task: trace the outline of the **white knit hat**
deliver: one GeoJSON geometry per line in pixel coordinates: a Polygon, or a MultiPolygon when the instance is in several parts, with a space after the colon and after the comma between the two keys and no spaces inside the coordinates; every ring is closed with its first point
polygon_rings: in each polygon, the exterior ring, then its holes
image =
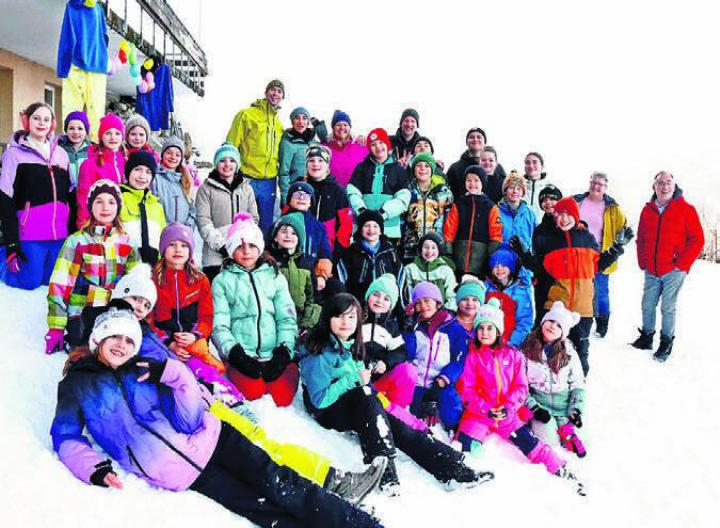
{"type": "Polygon", "coordinates": [[[107,311],[101,314],[96,318],[92,332],[89,339],[89,347],[91,352],[95,353],[99,345],[104,339],[114,336],[125,336],[131,339],[134,345],[134,354],[138,353],[142,340],[142,331],[139,323],[135,318],[131,311],[110,307],[107,311]]]}
{"type": "Polygon", "coordinates": [[[504,331],[504,314],[501,308],[501,303],[499,299],[492,297],[494,298],[489,299],[487,303],[480,306],[477,313],[474,324],[476,329],[480,323],[487,322],[491,322],[497,329],[499,334],[502,335],[504,331]]]}
{"type": "Polygon", "coordinates": [[[150,302],[152,311],[156,303],[157,299],[157,290],[152,278],[150,265],[144,263],[139,263],[134,267],[120,279],[111,294],[111,299],[123,299],[127,297],[134,296],[141,297],[150,302]]]}
{"type": "Polygon", "coordinates": [[[262,232],[249,213],[245,212],[239,212],[233,219],[233,223],[228,230],[225,246],[228,254],[231,258],[235,250],[245,242],[257,246],[261,255],[264,250],[264,238],[262,232]]]}
{"type": "Polygon", "coordinates": [[[554,321],[562,328],[562,337],[567,337],[572,327],[579,323],[581,317],[579,313],[568,310],[564,305],[562,301],[555,301],[549,311],[543,316],[541,324],[548,320],[554,321]]]}

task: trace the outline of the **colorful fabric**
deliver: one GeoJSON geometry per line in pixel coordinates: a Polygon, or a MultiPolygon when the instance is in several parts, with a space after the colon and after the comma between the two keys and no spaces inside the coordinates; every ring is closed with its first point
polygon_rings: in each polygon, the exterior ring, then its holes
{"type": "MultiPolygon", "coordinates": [[[[60,78],[68,77],[72,65],[85,72],[92,72],[105,75],[108,69],[108,41],[107,28],[103,6],[96,4],[91,7],[84,6],[84,0],[68,0],[63,19],[58,48],[57,65],[57,73],[60,78]]],[[[81,106],[74,109],[79,110],[81,106]]]]}
{"type": "Polygon", "coordinates": [[[160,246],[160,236],[166,224],[164,209],[158,198],[147,189],[143,190],[137,190],[124,183],[121,187],[122,195],[122,205],[120,213],[120,218],[132,245],[139,248],[147,247],[158,250],[160,246]]]}
{"type": "Polygon", "coordinates": [[[64,115],[76,110],[85,108],[90,125],[88,136],[92,141],[97,141],[100,119],[105,114],[107,81],[107,76],[104,72],[100,73],[84,71],[73,64],[68,74],[62,81],[62,111],[64,115]]]}
{"type": "Polygon", "coordinates": [[[174,110],[174,93],[171,70],[167,64],[160,64],[154,72],[154,76],[155,88],[147,93],[141,93],[138,87],[136,90],[136,99],[135,110],[146,118],[150,126],[153,131],[167,130],[170,128],[170,115],[174,110]]]}
{"type": "Polygon", "coordinates": [[[78,204],[77,226],[80,230],[90,219],[90,215],[87,204],[88,193],[93,184],[97,181],[103,179],[107,179],[119,185],[124,183],[124,169],[126,160],[124,154],[120,151],[114,152],[96,145],[90,148],[87,160],[81,165],[78,180],[77,200],[78,204]]]}
{"type": "Polygon", "coordinates": [[[241,172],[250,177],[260,179],[276,178],[278,174],[279,148],[283,130],[282,124],[276,110],[270,105],[266,99],[258,99],[248,108],[237,113],[225,140],[238,147],[241,157],[241,172]]]}

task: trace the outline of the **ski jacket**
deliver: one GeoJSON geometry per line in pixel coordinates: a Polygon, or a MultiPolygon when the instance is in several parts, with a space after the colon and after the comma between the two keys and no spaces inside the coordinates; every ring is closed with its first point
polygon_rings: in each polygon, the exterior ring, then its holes
{"type": "Polygon", "coordinates": [[[404,219],[402,242],[402,251],[403,257],[406,262],[419,255],[420,249],[418,245],[420,239],[429,232],[436,232],[442,237],[444,224],[453,203],[453,196],[450,190],[445,184],[443,177],[432,175],[430,185],[430,189],[424,192],[419,189],[415,180],[409,183],[410,199],[409,206],[404,219]]]}
{"type": "Polygon", "coordinates": [[[279,150],[279,158],[278,183],[281,195],[281,204],[284,205],[288,199],[287,193],[290,185],[295,181],[304,177],[306,173],[306,166],[305,153],[308,146],[317,144],[319,142],[315,139],[316,131],[314,128],[308,128],[301,134],[291,128],[283,132],[279,150]]]}
{"type": "Polygon", "coordinates": [[[78,186],[78,182],[80,167],[88,157],[90,148],[92,144],[89,140],[85,140],[78,150],[76,150],[68,139],[66,135],[62,135],[58,141],[58,145],[67,153],[69,161],[69,170],[71,186],[71,190],[75,190],[78,186]]]}
{"type": "Polygon", "coordinates": [[[704,235],[696,209],[685,201],[680,188],[677,186],[673,198],[661,214],[656,204],[654,195],[641,212],[637,236],[637,255],[639,268],[655,276],[661,276],[675,269],[688,272],[704,247],[704,235]]]}
{"type": "Polygon", "coordinates": [[[191,371],[178,360],[168,359],[158,384],[137,381],[142,371],[130,361],[114,371],[91,356],[74,363],[67,376],[59,383],[56,412],[50,431],[54,448],[60,459],[77,478],[87,483],[105,457],[95,450],[83,433],[85,427],[95,442],[124,469],[152,485],[175,491],[186,490],[205,468],[216,446],[220,430],[220,421],[208,412],[209,404],[202,396],[201,390],[191,371]]]}
{"type": "Polygon", "coordinates": [[[232,183],[228,184],[218,176],[217,170],[213,170],[197,191],[195,202],[198,228],[200,235],[204,239],[202,261],[203,266],[221,266],[224,258],[220,252],[225,246],[227,231],[232,224],[234,216],[240,212],[244,211],[249,213],[255,222],[260,221],[254,191],[245,177],[239,172],[232,183]]]}
{"type": "MultiPolygon", "coordinates": [[[[147,247],[158,250],[162,231],[166,225],[164,209],[158,198],[147,189],[143,190],[135,189],[124,183],[121,187],[122,197],[122,205],[120,213],[120,218],[132,245],[139,248],[147,247]]],[[[152,266],[155,262],[149,262],[152,266]]]]}
{"type": "Polygon", "coordinates": [[[93,226],[77,232],[67,238],[59,254],[49,281],[48,294],[48,328],[53,329],[65,329],[68,318],[79,317],[85,306],[100,307],[105,306],[109,302],[111,292],[118,280],[140,260],[137,249],[130,243],[129,236],[114,229],[101,226],[93,226]]]}
{"type": "Polygon", "coordinates": [[[412,156],[413,152],[413,147],[416,140],[421,137],[417,130],[414,132],[412,137],[408,140],[405,139],[400,128],[398,128],[395,134],[389,137],[391,144],[391,156],[396,160],[402,159],[406,156],[412,156]]]}
{"type": "Polygon", "coordinates": [[[342,188],[346,188],[352,176],[355,169],[369,154],[368,148],[364,145],[352,141],[348,142],[341,146],[336,140],[321,143],[331,149],[331,157],[329,165],[330,173],[335,177],[337,182],[342,188]]]}
{"type": "Polygon", "coordinates": [[[89,148],[87,160],[80,165],[78,180],[77,197],[78,210],[77,215],[77,226],[80,230],[90,219],[90,215],[87,202],[88,194],[91,186],[100,179],[107,179],[115,183],[119,186],[124,182],[124,170],[126,159],[122,150],[114,152],[98,145],[94,145],[89,148]]]}
{"type": "Polygon", "coordinates": [[[278,115],[278,109],[273,108],[265,98],[257,100],[248,108],[242,110],[236,114],[227,135],[226,140],[237,147],[241,156],[240,170],[249,177],[260,179],[269,179],[276,178],[278,174],[279,147],[283,131],[282,124],[278,115]]]}
{"type": "Polygon", "coordinates": [[[498,204],[499,211],[502,223],[503,237],[503,242],[508,242],[512,236],[517,235],[526,247],[532,247],[532,235],[537,223],[535,214],[529,206],[523,201],[521,201],[518,209],[513,209],[503,198],[498,204]]]}
{"type": "Polygon", "coordinates": [[[27,241],[64,240],[68,234],[70,178],[68,170],[69,164],[67,154],[51,139],[48,159],[32,147],[25,134],[17,132],[2,157],[2,171],[0,175],[0,220],[6,245],[27,241]]]}
{"type": "Polygon", "coordinates": [[[84,0],[69,0],[65,9],[58,48],[57,63],[57,74],[59,78],[67,78],[72,65],[83,71],[106,75],[108,70],[108,47],[109,43],[105,15],[102,5],[96,4],[91,7],[84,5],[84,0]]]}
{"type": "Polygon", "coordinates": [[[333,256],[333,252],[325,225],[318,220],[311,211],[297,211],[288,208],[288,212],[298,212],[303,216],[306,235],[304,247],[302,250],[305,255],[314,262],[320,259],[325,259],[332,260],[333,256]]]}
{"type": "Polygon", "coordinates": [[[441,330],[442,325],[452,318],[446,310],[440,309],[428,322],[416,322],[413,331],[403,333],[403,338],[406,344],[408,360],[414,364],[418,370],[417,386],[425,388],[431,387],[434,381],[450,363],[452,359],[450,352],[450,342],[448,334],[441,330]]]}
{"type": "Polygon", "coordinates": [[[280,271],[287,280],[291,298],[294,303],[298,321],[298,325],[301,330],[307,330],[316,325],[319,319],[321,307],[314,302],[315,285],[313,279],[313,261],[304,255],[300,250],[291,255],[284,249],[271,247],[270,254],[276,260],[280,271]]]}
{"type": "MultiPolygon", "coordinates": [[[[502,286],[494,280],[485,280],[488,295],[497,292],[501,292],[507,295],[512,301],[514,311],[512,319],[513,321],[512,329],[508,339],[509,344],[517,348],[525,339],[532,328],[534,320],[534,314],[531,291],[531,286],[525,282],[524,278],[513,278],[506,286],[502,286]]],[[[500,304],[505,312],[506,307],[504,303],[500,304]]],[[[504,325],[508,328],[507,320],[504,325]]]]}
{"type": "Polygon", "coordinates": [[[234,263],[226,268],[213,280],[212,289],[214,312],[212,338],[218,351],[223,359],[227,358],[233,346],[240,344],[247,355],[263,360],[268,360],[272,358],[274,348],[283,344],[293,351],[298,333],[297,320],[295,309],[286,278],[269,264],[259,260],[255,269],[249,271],[234,263]]]}
{"type": "Polygon", "coordinates": [[[450,310],[456,310],[455,295],[455,289],[457,285],[454,269],[454,265],[449,264],[450,261],[448,257],[439,257],[429,263],[418,256],[409,264],[405,268],[405,286],[403,290],[404,305],[409,304],[411,297],[413,288],[419,283],[425,281],[433,283],[439,288],[443,298],[443,303],[444,307],[450,310]]]}
{"type": "Polygon", "coordinates": [[[336,277],[345,285],[347,292],[352,294],[358,299],[364,299],[368,287],[373,280],[385,273],[389,273],[397,278],[399,288],[402,288],[404,280],[404,269],[394,247],[385,237],[381,236],[378,249],[374,252],[368,249],[361,240],[356,240],[347,248],[342,250],[336,264],[336,277]]]}
{"type": "Polygon", "coordinates": [[[151,183],[150,189],[158,198],[163,207],[167,222],[179,222],[192,228],[195,226],[196,218],[195,206],[192,200],[187,198],[183,190],[182,183],[182,174],[178,172],[172,171],[160,165],[157,172],[151,183]]]}
{"type": "Polygon", "coordinates": [[[301,379],[310,401],[315,408],[322,409],[329,407],[348,391],[354,388],[362,386],[362,380],[358,371],[365,369],[363,362],[354,359],[351,353],[339,344],[332,336],[330,341],[319,355],[310,354],[304,344],[300,346],[298,352],[301,379]]]}
{"type": "Polygon", "coordinates": [[[333,175],[329,175],[324,179],[318,182],[308,177],[306,181],[314,190],[315,196],[310,209],[317,220],[325,226],[330,246],[334,250],[336,241],[344,248],[350,246],[353,229],[353,212],[345,189],[339,185],[333,175]]]}
{"type": "Polygon", "coordinates": [[[551,347],[546,345],[544,354],[544,361],[540,362],[527,359],[527,376],[529,388],[529,394],[526,405],[529,409],[539,405],[548,410],[553,416],[562,417],[567,417],[576,410],[584,411],[584,403],[585,381],[581,363],[578,355],[569,339],[563,338],[565,349],[570,358],[569,363],[556,374],[550,368],[548,364],[551,347]]]}
{"type": "MultiPolygon", "coordinates": [[[[603,216],[603,235],[601,244],[599,240],[600,251],[603,252],[611,247],[619,231],[626,226],[627,222],[625,215],[615,200],[607,194],[604,195],[605,208],[603,216]]],[[[590,194],[587,192],[582,194],[574,195],[573,197],[579,205],[590,194]]],[[[617,269],[617,262],[615,262],[606,269],[601,272],[609,275],[617,269]]]]}
{"type": "Polygon", "coordinates": [[[396,326],[390,325],[385,326],[385,323],[393,317],[386,314],[382,317],[378,318],[374,313],[369,312],[367,322],[362,325],[362,334],[366,353],[365,362],[369,367],[372,362],[383,361],[386,366],[386,373],[391,371],[397,365],[407,360],[407,350],[403,339],[396,326]]]}

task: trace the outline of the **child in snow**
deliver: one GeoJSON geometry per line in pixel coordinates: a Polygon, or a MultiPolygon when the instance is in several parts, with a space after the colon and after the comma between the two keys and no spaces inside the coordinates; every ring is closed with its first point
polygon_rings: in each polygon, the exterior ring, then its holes
{"type": "Polygon", "coordinates": [[[535,214],[536,220],[539,223],[544,212],[541,205],[540,194],[546,186],[554,186],[544,169],[544,158],[539,152],[531,152],[526,155],[524,163],[525,167],[525,172],[524,176],[527,181],[527,185],[525,197],[525,201],[535,214]]]}
{"type": "Polygon", "coordinates": [[[442,295],[444,306],[450,310],[456,310],[455,295],[455,290],[457,283],[455,276],[454,263],[447,257],[443,256],[444,241],[440,235],[434,232],[429,232],[420,238],[418,245],[420,251],[418,256],[409,264],[405,268],[405,297],[409,303],[411,293],[416,285],[424,281],[430,282],[438,286],[442,295]]]}
{"type": "MultiPolygon", "coordinates": [[[[86,428],[96,443],[126,471],[154,486],[173,491],[193,490],[206,496],[260,526],[269,527],[281,524],[324,527],[347,526],[377,527],[380,523],[368,514],[328,491],[336,486],[335,471],[326,490],[301,477],[290,468],[276,464],[262,448],[243,434],[208,411],[209,403],[201,387],[180,361],[160,355],[138,355],[143,340],[141,327],[129,310],[111,308],[97,317],[87,347],[75,350],[66,364],[65,375],[59,384],[56,412],[50,432],[54,448],[60,459],[77,478],[89,484],[122,489],[124,485],[114,470],[111,461],[95,450],[82,432],[86,428]]],[[[369,482],[378,477],[375,465],[369,482]]]]}
{"type": "Polygon", "coordinates": [[[214,155],[214,168],[197,191],[196,201],[198,229],[204,241],[202,259],[203,271],[211,282],[220,271],[224,258],[228,257],[225,251],[226,235],[235,215],[241,212],[247,212],[256,222],[260,221],[254,192],[247,180],[239,170],[240,154],[236,147],[228,143],[223,143],[214,155]]]}
{"type": "Polygon", "coordinates": [[[498,297],[501,301],[501,306],[505,316],[505,327],[503,337],[510,345],[518,348],[530,331],[533,326],[534,315],[532,302],[531,287],[519,273],[519,258],[508,244],[502,243],[490,258],[490,276],[485,282],[487,290],[486,298],[498,297]]]}
{"type": "Polygon", "coordinates": [[[122,193],[122,206],[120,214],[120,218],[132,244],[139,249],[139,253],[142,261],[152,266],[157,262],[159,256],[158,249],[160,241],[160,235],[166,224],[165,214],[162,205],[156,196],[150,192],[149,188],[157,171],[157,164],[152,154],[146,151],[139,150],[130,154],[125,166],[125,175],[127,183],[120,186],[122,193]]]}
{"type": "Polygon", "coordinates": [[[494,203],[498,204],[504,194],[502,190],[502,185],[506,176],[505,169],[498,162],[497,150],[491,146],[485,146],[481,152],[478,163],[483,169],[487,176],[487,183],[484,188],[484,192],[494,203]]]}
{"type": "Polygon", "coordinates": [[[228,231],[226,249],[233,262],[218,275],[212,285],[214,312],[212,339],[221,355],[230,365],[228,376],[248,400],[255,400],[269,393],[277,406],[288,406],[292,401],[298,386],[299,376],[297,365],[291,361],[292,351],[298,334],[297,319],[293,301],[285,277],[267,262],[260,258],[264,249],[264,239],[259,227],[247,213],[240,213],[228,231]]]}
{"type": "Polygon", "coordinates": [[[58,143],[67,153],[69,160],[70,186],[71,188],[68,201],[70,210],[70,217],[68,223],[68,229],[75,229],[77,218],[77,190],[79,173],[80,167],[88,157],[89,149],[92,144],[88,139],[90,126],[88,118],[86,113],[81,111],[75,111],[69,113],[66,117],[64,123],[64,130],[65,134],[60,137],[58,143]]]}
{"type": "Polygon", "coordinates": [[[3,251],[2,279],[8,286],[31,290],[48,283],[57,256],[68,233],[68,224],[71,186],[68,155],[58,146],[52,135],[55,127],[55,118],[51,108],[43,103],[33,103],[22,114],[23,130],[16,132],[2,158],[2,171],[0,175],[0,220],[5,247],[3,251]]]}
{"type": "MultiPolygon", "coordinates": [[[[503,196],[498,205],[503,227],[503,241],[507,243],[513,236],[517,236],[526,247],[531,247],[533,232],[537,223],[534,212],[523,200],[527,191],[527,180],[521,176],[515,171],[511,171],[502,184],[503,196]]],[[[532,273],[522,266],[518,275],[529,285],[532,281],[532,273]]]]}
{"type": "Polygon", "coordinates": [[[320,313],[320,306],[314,302],[313,267],[313,260],[305,256],[301,248],[305,246],[305,225],[302,215],[297,212],[282,215],[274,224],[271,231],[271,241],[269,251],[270,256],[275,262],[280,271],[287,280],[291,296],[295,306],[300,332],[305,332],[311,328],[317,323],[320,313]]]}
{"type": "Polygon", "coordinates": [[[149,144],[150,133],[150,127],[145,117],[139,114],[134,114],[125,122],[125,145],[128,156],[133,153],[139,151],[147,152],[152,155],[158,164],[161,160],[157,153],[149,144]]]}
{"type": "Polygon", "coordinates": [[[494,433],[509,441],[521,450],[530,462],[543,464],[549,472],[575,482],[577,493],[584,494],[583,487],[569,471],[564,461],[543,441],[539,439],[524,425],[518,414],[528,395],[528,383],[524,358],[521,352],[505,343],[502,337],[504,318],[497,299],[491,300],[480,308],[476,322],[476,335],[471,345],[459,383],[459,389],[465,409],[460,421],[458,438],[465,453],[477,449],[490,434],[494,433]]]}
{"type": "Polygon", "coordinates": [[[502,241],[502,222],[498,208],[482,191],[488,178],[481,166],[474,165],[465,169],[465,186],[467,193],[456,198],[446,220],[443,231],[445,240],[452,244],[452,253],[458,274],[472,274],[482,279],[486,274],[488,257],[502,241]]]}
{"type": "Polygon", "coordinates": [[[341,110],[335,110],[331,119],[332,137],[329,142],[322,142],[323,146],[328,147],[332,154],[330,161],[330,171],[336,179],[338,184],[345,190],[353,174],[355,168],[367,157],[369,152],[365,140],[362,136],[352,137],[352,122],[350,116],[341,110]]]}
{"type": "Polygon", "coordinates": [[[388,273],[394,276],[400,288],[404,282],[404,269],[394,247],[384,234],[384,221],[380,212],[367,209],[357,217],[357,230],[354,235],[354,242],[347,248],[342,250],[336,264],[338,279],[345,285],[347,292],[352,294],[358,299],[363,299],[371,282],[381,275],[388,273]]]}
{"type": "Polygon", "coordinates": [[[124,126],[120,117],[112,113],[109,113],[100,119],[98,133],[99,143],[90,147],[87,160],[80,166],[78,179],[77,200],[78,207],[76,224],[78,229],[82,229],[91,220],[88,208],[88,198],[89,190],[94,183],[102,179],[109,180],[118,186],[124,182],[124,171],[126,156],[123,146],[124,126]]]}
{"type": "Polygon", "coordinates": [[[563,447],[581,457],[585,457],[586,451],[574,428],[582,426],[582,413],[584,406],[584,377],[579,358],[567,336],[571,328],[580,321],[580,315],[566,309],[561,301],[556,301],[543,318],[540,328],[533,331],[524,342],[521,349],[527,358],[527,373],[529,388],[529,395],[525,405],[532,413],[532,430],[539,437],[551,444],[557,443],[557,436],[561,440],[563,447]]]}
{"type": "Polygon", "coordinates": [[[77,346],[82,340],[89,325],[85,324],[98,310],[107,305],[112,290],[120,278],[140,260],[137,251],[124,231],[119,216],[121,205],[121,191],[113,181],[100,179],[89,188],[86,207],[91,215],[84,228],[69,236],[62,247],[50,278],[48,292],[48,331],[46,335],[46,353],[51,353],[64,348],[65,332],[70,346],[77,346]]]}
{"type": "Polygon", "coordinates": [[[151,187],[152,192],[157,196],[162,204],[167,222],[179,222],[192,228],[195,224],[195,209],[192,195],[193,187],[192,178],[184,164],[183,159],[184,143],[179,138],[170,137],[162,144],[161,155],[161,165],[156,176],[153,180],[151,187]]]}
{"type": "Polygon", "coordinates": [[[381,401],[369,385],[372,373],[365,366],[361,322],[362,312],[358,302],[351,294],[341,293],[332,297],[323,305],[319,324],[307,334],[298,352],[303,383],[303,400],[308,411],[323,427],[340,431],[353,431],[358,435],[365,460],[369,461],[378,456],[385,456],[390,459],[379,486],[387,493],[395,496],[400,488],[395,463],[396,447],[403,451],[422,467],[442,482],[472,485],[491,479],[494,475],[485,472],[477,473],[464,464],[462,455],[445,444],[436,441],[427,433],[412,428],[384,410],[381,401]]]}

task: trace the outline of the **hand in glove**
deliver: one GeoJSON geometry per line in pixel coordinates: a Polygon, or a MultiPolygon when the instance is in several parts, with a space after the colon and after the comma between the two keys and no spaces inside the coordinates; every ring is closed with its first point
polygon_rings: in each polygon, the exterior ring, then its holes
{"type": "Polygon", "coordinates": [[[532,410],[534,419],[535,419],[542,423],[549,423],[551,416],[550,412],[546,409],[540,406],[541,405],[537,405],[530,410],[532,410]]]}
{"type": "Polygon", "coordinates": [[[147,380],[151,383],[158,384],[166,367],[167,361],[159,361],[149,358],[135,358],[135,365],[143,371],[143,372],[137,381],[142,382],[147,380]]]}
{"type": "Polygon", "coordinates": [[[581,416],[581,411],[577,409],[573,410],[568,417],[569,421],[573,424],[578,428],[581,428],[583,424],[581,416]]]}
{"type": "Polygon", "coordinates": [[[258,360],[247,355],[240,344],[236,344],[231,350],[228,359],[230,365],[246,376],[255,379],[257,379],[261,377],[262,366],[258,360]]]}
{"type": "Polygon", "coordinates": [[[488,416],[492,419],[496,421],[500,421],[507,418],[507,410],[503,407],[499,407],[488,411],[488,416]]]}
{"type": "Polygon", "coordinates": [[[626,245],[633,239],[635,235],[633,229],[629,226],[624,226],[618,233],[614,241],[614,245],[621,247],[626,245]]]}
{"type": "Polygon", "coordinates": [[[508,242],[511,247],[515,253],[517,253],[523,266],[530,269],[532,260],[532,254],[530,250],[517,235],[513,235],[508,242]]]}
{"type": "Polygon", "coordinates": [[[14,243],[8,245],[6,249],[6,266],[9,272],[14,273],[18,273],[21,268],[21,262],[26,263],[28,262],[27,258],[21,249],[19,244],[14,243]]]}
{"type": "Polygon", "coordinates": [[[158,261],[159,255],[158,250],[149,246],[144,246],[139,248],[139,252],[141,257],[142,262],[146,263],[152,266],[158,261]]]}
{"type": "Polygon", "coordinates": [[[122,483],[117,476],[117,475],[113,470],[111,461],[108,459],[94,466],[96,469],[90,477],[90,482],[94,485],[102,487],[112,487],[118,489],[122,489],[123,487],[122,483]]]}
{"type": "Polygon", "coordinates": [[[267,382],[272,382],[279,378],[283,373],[290,362],[290,351],[286,345],[282,344],[273,349],[273,356],[271,360],[265,363],[262,367],[262,378],[267,382]]]}
{"type": "Polygon", "coordinates": [[[423,401],[421,405],[421,414],[423,419],[425,423],[428,427],[432,427],[439,423],[439,405],[437,401],[423,401]]]}
{"type": "Polygon", "coordinates": [[[52,354],[58,351],[62,351],[64,347],[64,329],[49,329],[45,336],[46,346],[45,350],[46,354],[52,354]]]}

